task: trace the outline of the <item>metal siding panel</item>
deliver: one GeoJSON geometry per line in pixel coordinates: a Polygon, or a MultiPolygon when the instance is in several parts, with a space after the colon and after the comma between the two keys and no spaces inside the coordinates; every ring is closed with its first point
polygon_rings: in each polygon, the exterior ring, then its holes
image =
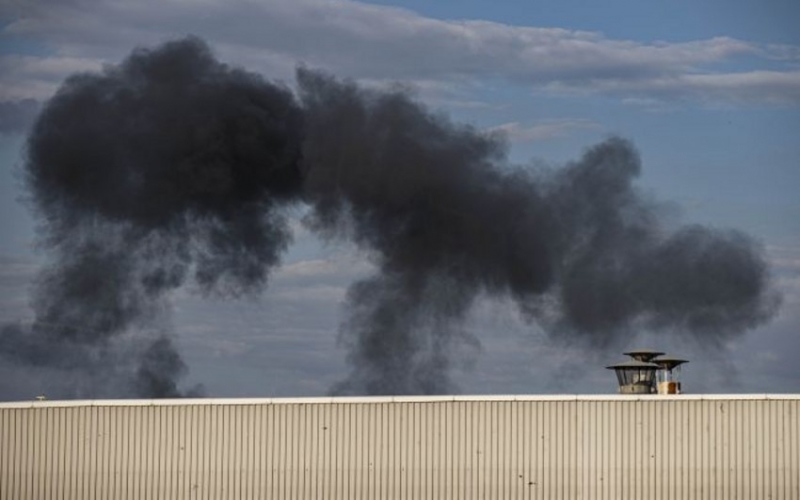
{"type": "Polygon", "coordinates": [[[386,447],[387,467],[384,488],[384,496],[381,498],[399,498],[398,488],[399,484],[398,478],[401,464],[400,457],[401,448],[398,437],[398,433],[401,427],[399,416],[395,409],[395,405],[385,404],[383,409],[384,415],[384,426],[383,430],[386,441],[386,447]]]}
{"type": "Polygon", "coordinates": [[[22,494],[27,498],[34,498],[32,492],[32,482],[33,476],[32,472],[35,466],[34,461],[34,455],[31,451],[33,447],[33,441],[36,433],[32,431],[36,414],[34,410],[30,416],[34,418],[21,419],[21,424],[23,440],[21,440],[21,449],[24,457],[24,461],[21,465],[21,474],[20,483],[22,487],[22,494]]]}
{"type": "MultiPolygon", "coordinates": [[[[226,406],[227,437],[228,449],[227,473],[229,497],[235,499],[240,498],[240,480],[241,454],[242,446],[239,438],[240,422],[240,405],[226,406]]],[[[298,432],[297,436],[303,436],[303,432],[298,432]]]]}
{"type": "Polygon", "coordinates": [[[39,493],[37,472],[41,465],[42,457],[39,452],[41,419],[42,415],[42,410],[38,409],[33,412],[31,421],[29,423],[29,427],[31,434],[28,444],[28,478],[27,482],[29,494],[32,498],[39,498],[39,493]]]}
{"type": "Polygon", "coordinates": [[[170,439],[171,433],[171,421],[170,416],[172,413],[169,408],[165,407],[154,408],[157,427],[157,433],[156,437],[157,449],[156,466],[158,471],[157,476],[157,483],[154,489],[159,500],[168,500],[172,498],[169,489],[171,470],[171,453],[172,451],[170,439]]]}
{"type": "Polygon", "coordinates": [[[376,493],[377,477],[380,466],[378,455],[378,449],[376,423],[378,409],[380,402],[372,405],[366,405],[364,416],[365,420],[364,425],[365,435],[364,448],[365,446],[364,464],[362,468],[364,472],[364,484],[362,498],[373,499],[377,498],[376,493]]]}
{"type": "Polygon", "coordinates": [[[46,415],[46,409],[39,409],[35,413],[33,428],[34,434],[32,444],[30,451],[32,455],[31,482],[31,493],[34,498],[40,498],[42,495],[42,486],[41,482],[42,474],[39,473],[46,465],[46,456],[42,453],[43,439],[42,433],[44,426],[43,421],[46,415]]]}
{"type": "MultiPolygon", "coordinates": [[[[109,498],[124,498],[122,492],[122,483],[124,478],[122,464],[123,451],[121,425],[122,413],[126,408],[114,407],[109,409],[113,430],[113,437],[112,456],[109,464],[113,472],[113,479],[110,491],[109,498]]],[[[60,442],[63,443],[66,432],[66,421],[68,417],[68,408],[59,408],[62,415],[60,427],[61,437],[60,442]]],[[[64,452],[62,448],[62,450],[59,454],[63,461],[64,452]]]]}
{"type": "Polygon", "coordinates": [[[0,405],[0,498],[12,500],[63,498],[165,498],[457,498],[800,498],[798,478],[799,399],[663,399],[533,400],[298,402],[251,404],[182,404],[8,408],[0,405]]]}
{"type": "Polygon", "coordinates": [[[428,498],[446,499],[449,494],[447,482],[448,476],[447,447],[449,443],[449,438],[448,433],[444,431],[442,424],[446,421],[446,413],[448,402],[439,404],[433,403],[428,403],[432,417],[432,423],[431,428],[433,436],[433,444],[432,466],[430,472],[430,480],[431,486],[428,498]]]}
{"type": "Polygon", "coordinates": [[[8,499],[17,498],[22,498],[22,490],[20,480],[21,461],[25,458],[21,446],[21,442],[25,437],[21,430],[21,425],[20,421],[23,415],[26,410],[21,409],[17,410],[13,409],[9,411],[11,422],[10,427],[12,438],[12,447],[13,451],[10,466],[10,476],[8,481],[11,486],[11,494],[8,499]]]}
{"type": "MultiPolygon", "coordinates": [[[[64,485],[64,499],[73,499],[77,497],[75,490],[76,489],[74,469],[76,465],[76,459],[74,455],[77,449],[76,432],[75,428],[80,418],[79,413],[81,409],[65,409],[69,414],[69,418],[65,418],[64,467],[64,474],[65,478],[64,485]]],[[[21,433],[19,437],[25,436],[21,433]]]]}
{"type": "MultiPolygon", "coordinates": [[[[95,408],[95,425],[93,434],[95,441],[95,445],[93,454],[95,458],[95,474],[93,478],[94,486],[94,498],[103,499],[108,497],[108,493],[106,490],[106,482],[108,475],[108,463],[107,461],[108,447],[106,417],[106,408],[95,408]]],[[[51,495],[43,495],[44,499],[51,495]]],[[[156,500],[159,500],[155,497],[150,497],[156,500]]]]}
{"type": "Polygon", "coordinates": [[[507,470],[508,482],[506,485],[506,499],[519,498],[523,495],[522,480],[523,480],[521,464],[520,449],[520,442],[522,435],[522,430],[518,420],[520,413],[520,406],[515,402],[509,402],[508,405],[507,417],[509,430],[507,435],[508,443],[508,455],[509,465],[507,470]]]}
{"type": "Polygon", "coordinates": [[[360,414],[363,420],[359,426],[362,430],[361,435],[363,439],[362,444],[362,448],[363,452],[361,464],[356,464],[359,471],[361,471],[360,490],[361,493],[360,498],[372,499],[374,494],[372,490],[374,482],[372,480],[376,463],[375,465],[374,446],[373,441],[375,405],[364,405],[363,410],[360,414]]]}
{"type": "Polygon", "coordinates": [[[778,402],[774,401],[769,401],[768,410],[768,418],[770,426],[769,433],[769,441],[772,445],[768,451],[768,462],[766,470],[765,479],[767,486],[767,493],[768,497],[775,498],[779,492],[778,486],[781,482],[779,463],[779,457],[782,452],[782,442],[778,436],[777,431],[779,424],[780,408],[778,402]]]}
{"type": "Polygon", "coordinates": [[[264,471],[265,467],[264,458],[264,453],[265,447],[264,438],[262,434],[263,428],[262,422],[263,422],[264,406],[253,406],[251,418],[251,433],[253,445],[253,452],[252,456],[253,464],[253,487],[251,499],[259,499],[266,498],[264,486],[264,471]]]}
{"type": "Polygon", "coordinates": [[[489,441],[487,446],[489,462],[489,480],[487,486],[489,493],[489,498],[496,500],[499,498],[498,492],[499,476],[499,452],[498,447],[502,432],[502,423],[498,417],[500,403],[493,401],[489,403],[490,410],[487,424],[489,433],[489,441]]]}
{"type": "Polygon", "coordinates": [[[768,428],[765,407],[768,402],[763,405],[753,405],[756,414],[754,423],[759,429],[760,439],[755,440],[757,466],[756,471],[756,483],[755,488],[751,493],[752,497],[767,498],[765,494],[764,474],[765,466],[765,442],[767,438],[768,428]]]}
{"type": "Polygon", "coordinates": [[[139,434],[138,434],[141,452],[140,459],[140,467],[138,481],[139,486],[140,498],[152,498],[150,495],[151,490],[154,450],[154,438],[152,424],[152,407],[143,407],[139,416],[139,434]]]}
{"type": "Polygon", "coordinates": [[[10,476],[9,463],[13,456],[11,448],[12,446],[12,434],[9,428],[9,423],[12,412],[0,412],[0,480],[0,499],[6,499],[11,498],[10,483],[10,476]]]}
{"type": "Polygon", "coordinates": [[[289,451],[290,447],[289,441],[291,437],[288,433],[288,412],[292,409],[288,406],[284,406],[276,407],[277,419],[276,433],[280,444],[276,451],[274,458],[273,467],[276,474],[276,494],[275,498],[288,498],[291,493],[288,477],[287,465],[290,465],[291,456],[289,451]]]}
{"type": "Polygon", "coordinates": [[[49,459],[46,451],[47,435],[47,426],[48,408],[41,408],[38,413],[37,417],[36,434],[36,441],[35,448],[32,450],[35,454],[35,467],[33,471],[34,476],[33,487],[33,493],[35,497],[40,498],[45,496],[45,491],[47,488],[45,484],[46,475],[49,471],[48,463],[49,459]]]}
{"type": "Polygon", "coordinates": [[[148,426],[148,418],[149,408],[145,407],[138,407],[136,414],[136,424],[135,429],[136,443],[134,448],[136,451],[136,475],[135,480],[136,498],[143,498],[148,497],[148,465],[150,452],[151,436],[151,430],[148,426]]]}
{"type": "Polygon", "coordinates": [[[465,480],[465,489],[466,493],[465,498],[477,498],[480,494],[477,488],[478,480],[479,440],[478,426],[477,426],[481,402],[471,404],[469,411],[465,411],[465,426],[466,443],[465,456],[467,463],[467,470],[465,480]]]}
{"type": "Polygon", "coordinates": [[[321,428],[323,421],[320,414],[320,407],[317,405],[309,405],[309,419],[308,423],[310,431],[311,437],[308,448],[309,452],[309,480],[306,491],[307,491],[306,498],[317,498],[321,495],[318,487],[323,476],[322,451],[322,433],[321,428]]]}
{"type": "Polygon", "coordinates": [[[507,425],[506,438],[506,457],[507,463],[505,468],[507,479],[504,485],[504,499],[519,498],[522,491],[520,488],[521,480],[521,470],[519,466],[518,447],[518,437],[520,434],[520,430],[515,418],[519,413],[517,404],[513,402],[505,402],[506,410],[506,421],[507,425]]]}
{"type": "MultiPolygon", "coordinates": [[[[225,495],[229,498],[237,498],[238,468],[238,458],[240,450],[239,444],[237,440],[238,422],[237,416],[238,410],[237,406],[225,406],[223,416],[225,434],[225,449],[226,459],[223,467],[225,482],[225,495]]],[[[299,433],[292,433],[296,435],[299,433]]]]}
{"type": "Polygon", "coordinates": [[[360,500],[364,497],[366,483],[365,479],[367,463],[367,454],[366,439],[368,430],[365,426],[365,414],[369,409],[365,404],[359,403],[351,414],[351,438],[354,444],[354,453],[350,464],[353,498],[360,500]]]}
{"type": "Polygon", "coordinates": [[[698,426],[694,424],[694,420],[690,411],[693,407],[687,402],[682,402],[681,407],[681,425],[685,431],[681,456],[682,459],[681,498],[694,498],[693,487],[695,478],[693,473],[698,466],[694,462],[696,456],[695,449],[691,444],[700,442],[697,440],[698,426]]]}
{"type": "Polygon", "coordinates": [[[0,480],[0,499],[6,499],[10,497],[9,472],[9,461],[12,455],[11,449],[11,434],[8,428],[10,412],[0,412],[0,480]]]}
{"type": "MultiPolygon", "coordinates": [[[[157,494],[156,490],[158,475],[160,469],[157,461],[160,454],[156,420],[156,414],[157,408],[153,407],[149,407],[145,409],[143,416],[143,425],[146,438],[144,438],[146,448],[145,449],[143,468],[144,473],[142,483],[146,498],[155,499],[157,494]]],[[[97,411],[99,409],[94,406],[93,410],[97,411]]]]}
{"type": "Polygon", "coordinates": [[[783,427],[784,431],[784,441],[787,445],[784,456],[784,462],[787,478],[784,498],[800,498],[800,474],[795,473],[800,469],[800,445],[796,444],[800,441],[800,418],[798,418],[798,405],[794,405],[789,401],[783,401],[785,406],[783,411],[784,419],[783,427]]]}
{"type": "Polygon", "coordinates": [[[269,405],[264,407],[261,420],[265,435],[262,440],[264,446],[263,457],[264,461],[263,470],[264,483],[262,489],[265,493],[264,498],[277,498],[276,493],[275,468],[275,451],[278,447],[279,442],[275,432],[276,424],[276,415],[277,407],[273,405],[269,405]]]}
{"type": "Polygon", "coordinates": [[[744,402],[740,401],[732,401],[731,405],[732,413],[737,416],[732,422],[732,430],[739,438],[735,440],[732,454],[732,458],[738,466],[734,471],[733,476],[732,487],[734,492],[733,497],[739,499],[746,499],[745,488],[745,476],[747,471],[742,469],[745,462],[746,450],[742,435],[746,428],[746,423],[743,414],[744,402]]]}
{"type": "Polygon", "coordinates": [[[23,482],[25,486],[24,494],[32,498],[36,498],[36,485],[35,487],[36,476],[33,474],[37,467],[36,458],[36,440],[38,432],[36,428],[39,418],[40,411],[36,410],[31,413],[31,418],[25,420],[24,432],[27,437],[25,441],[25,456],[27,459],[25,462],[25,476],[23,482]]]}
{"type": "Polygon", "coordinates": [[[233,462],[234,467],[232,472],[233,482],[233,494],[235,499],[242,499],[244,492],[245,465],[247,447],[244,438],[243,428],[244,426],[244,408],[240,405],[236,405],[232,407],[233,427],[233,440],[234,445],[233,450],[234,457],[233,462]]]}
{"type": "Polygon", "coordinates": [[[615,404],[617,411],[615,433],[614,433],[616,445],[615,463],[616,471],[615,491],[614,498],[624,498],[629,497],[627,490],[628,483],[627,478],[626,458],[629,452],[626,439],[629,433],[628,424],[626,417],[628,411],[624,411],[627,405],[615,404]]]}
{"type": "Polygon", "coordinates": [[[322,447],[320,459],[323,470],[323,476],[319,484],[318,498],[329,496],[331,491],[333,491],[333,479],[335,471],[333,460],[334,456],[333,451],[335,435],[333,433],[332,423],[334,416],[335,407],[332,405],[320,406],[320,411],[323,416],[321,420],[323,426],[321,430],[322,442],[322,447]]]}
{"type": "Polygon", "coordinates": [[[159,492],[161,500],[170,500],[172,497],[169,486],[172,474],[173,474],[172,451],[173,417],[174,413],[169,408],[164,407],[159,408],[160,444],[161,455],[159,458],[160,477],[159,492]]]}
{"type": "Polygon", "coordinates": [[[308,414],[309,405],[299,405],[299,418],[296,422],[296,431],[298,438],[298,444],[297,449],[299,452],[298,469],[297,473],[298,483],[297,499],[303,499],[307,498],[309,478],[308,470],[309,454],[308,447],[309,449],[310,432],[308,414]]]}
{"type": "Polygon", "coordinates": [[[200,475],[197,487],[195,498],[202,500],[212,500],[219,497],[216,489],[218,484],[216,474],[218,457],[220,453],[216,429],[219,409],[209,406],[200,406],[200,428],[193,431],[201,438],[204,444],[198,452],[197,460],[195,466],[198,470],[200,475]]]}
{"type": "MultiPolygon", "coordinates": [[[[136,498],[133,481],[135,476],[135,471],[134,450],[136,442],[136,436],[134,431],[135,421],[135,415],[137,408],[122,408],[123,427],[121,431],[123,438],[123,451],[122,455],[123,461],[121,467],[121,473],[124,478],[124,487],[121,498],[132,499],[136,498]]],[[[71,438],[76,433],[71,428],[69,431],[71,438]]],[[[78,422],[77,419],[71,422],[74,426],[78,422]]]]}
{"type": "Polygon", "coordinates": [[[343,444],[343,436],[342,413],[343,405],[339,404],[334,404],[332,410],[332,418],[330,424],[331,433],[333,437],[332,444],[332,455],[333,459],[332,470],[332,486],[330,490],[333,493],[332,498],[344,498],[343,493],[342,475],[343,451],[345,447],[343,444]]]}
{"type": "Polygon", "coordinates": [[[469,486],[468,482],[471,477],[471,438],[469,433],[468,418],[468,413],[465,407],[468,404],[464,402],[454,402],[455,408],[455,417],[456,425],[458,430],[457,435],[458,437],[455,443],[455,463],[457,463],[455,481],[455,498],[459,499],[468,497],[469,486]]]}
{"type": "Polygon", "coordinates": [[[535,459],[536,475],[538,486],[536,490],[536,499],[545,498],[550,498],[547,493],[546,489],[548,485],[547,478],[547,472],[545,464],[549,461],[545,457],[547,456],[546,439],[546,419],[544,413],[545,406],[539,402],[532,403],[535,413],[536,429],[537,455],[535,459]]]}
{"type": "Polygon", "coordinates": [[[338,407],[338,430],[337,435],[338,457],[338,498],[354,498],[354,493],[352,473],[352,465],[355,460],[355,442],[353,439],[354,427],[353,413],[354,409],[353,405],[345,404],[341,404],[336,406],[338,407]]]}
{"type": "MultiPolygon", "coordinates": [[[[142,407],[135,407],[131,409],[131,420],[130,445],[129,449],[130,457],[130,469],[128,473],[130,480],[129,489],[130,487],[130,499],[141,498],[144,496],[141,490],[140,483],[142,475],[142,455],[143,443],[141,438],[142,434],[142,407]]],[[[190,423],[189,428],[192,428],[190,423]]]]}
{"type": "Polygon", "coordinates": [[[364,445],[364,430],[362,418],[365,408],[363,403],[359,403],[352,407],[348,415],[349,421],[349,439],[352,444],[350,457],[348,465],[349,477],[349,490],[352,498],[359,500],[362,498],[363,484],[362,478],[365,448],[364,445]]]}
{"type": "Polygon", "coordinates": [[[410,433],[407,439],[407,445],[409,448],[409,472],[408,491],[412,500],[422,499],[420,469],[422,462],[421,428],[423,425],[421,422],[420,403],[411,403],[410,428],[410,433]]]}
{"type": "Polygon", "coordinates": [[[16,481],[16,466],[20,456],[17,449],[17,441],[19,438],[16,428],[17,413],[25,410],[17,410],[12,409],[2,412],[0,419],[4,422],[3,427],[4,434],[2,444],[4,456],[4,465],[1,472],[3,480],[0,483],[0,491],[3,495],[2,499],[7,500],[19,497],[16,481]]]}
{"type": "MultiPolygon", "coordinates": [[[[121,417],[121,413],[124,409],[116,407],[109,407],[107,410],[109,421],[109,454],[108,461],[109,477],[108,494],[107,498],[122,498],[120,493],[121,489],[122,475],[121,459],[120,426],[119,421],[121,417]]],[[[61,422],[67,419],[66,408],[59,408],[61,422]]],[[[58,426],[61,432],[64,428],[63,423],[58,426]]],[[[58,455],[63,457],[63,450],[58,455]]],[[[63,443],[63,435],[59,442],[63,443]]]]}
{"type": "Polygon", "coordinates": [[[255,498],[258,471],[256,467],[256,450],[257,442],[254,435],[255,407],[249,406],[242,407],[243,413],[243,423],[242,434],[245,446],[245,452],[243,456],[243,462],[245,466],[243,474],[244,480],[242,498],[248,500],[255,498]]]}
{"type": "Polygon", "coordinates": [[[340,405],[336,404],[332,404],[329,408],[328,432],[330,437],[328,455],[330,472],[326,492],[332,493],[331,497],[335,498],[340,490],[340,456],[339,452],[340,446],[340,405]]]}
{"type": "Polygon", "coordinates": [[[398,480],[398,476],[400,465],[400,449],[398,431],[401,425],[398,414],[395,410],[395,406],[387,403],[383,407],[383,434],[386,440],[385,450],[386,458],[386,466],[384,487],[382,499],[397,498],[398,480]]]}
{"type": "Polygon", "coordinates": [[[750,432],[747,437],[750,443],[750,454],[751,458],[750,481],[747,496],[753,498],[758,497],[761,489],[760,479],[761,475],[762,460],[761,445],[763,437],[760,432],[763,430],[763,423],[760,405],[755,405],[748,401],[747,403],[750,428],[750,432]],[[752,439],[757,435],[758,439],[752,439]]]}
{"type": "Polygon", "coordinates": [[[397,494],[396,498],[409,498],[408,489],[406,485],[406,479],[408,475],[408,428],[409,424],[408,405],[392,405],[393,411],[397,416],[396,422],[397,426],[394,432],[396,439],[398,451],[397,460],[398,458],[397,471],[396,490],[397,494]]]}
{"type": "Polygon", "coordinates": [[[553,462],[553,457],[554,453],[551,450],[551,413],[555,410],[555,405],[546,405],[541,403],[537,405],[540,411],[541,421],[541,439],[542,443],[541,452],[539,463],[541,464],[542,472],[542,485],[541,498],[551,499],[555,497],[556,495],[552,488],[553,481],[551,475],[551,468],[550,466],[553,462]]]}
{"type": "MultiPolygon", "coordinates": [[[[204,457],[204,462],[207,463],[208,470],[205,481],[206,491],[204,500],[212,500],[218,498],[224,498],[224,467],[227,462],[225,446],[226,442],[224,431],[225,424],[224,419],[225,407],[206,407],[205,424],[203,432],[207,440],[208,455],[204,457]]],[[[177,484],[182,484],[182,477],[176,477],[177,484]]],[[[179,442],[178,451],[182,451],[179,442]]]]}
{"type": "Polygon", "coordinates": [[[719,498],[723,499],[731,497],[730,481],[728,465],[728,458],[730,455],[730,434],[729,421],[728,417],[730,413],[727,403],[723,402],[714,402],[712,406],[715,417],[715,440],[716,444],[714,462],[716,480],[715,478],[714,498],[719,498]]]}
{"type": "MultiPolygon", "coordinates": [[[[190,406],[181,408],[181,419],[179,425],[179,456],[180,472],[177,481],[177,498],[187,500],[191,498],[191,491],[192,469],[191,456],[192,448],[191,443],[194,430],[194,420],[195,407],[190,406]]],[[[132,498],[138,498],[135,494],[132,498]]]]}
{"type": "Polygon", "coordinates": [[[799,436],[793,435],[791,428],[792,416],[791,403],[782,400],[780,436],[781,441],[784,443],[783,453],[781,459],[781,465],[783,468],[784,480],[780,489],[780,498],[792,498],[792,494],[796,498],[800,498],[800,491],[794,491],[794,485],[797,479],[795,471],[800,470],[795,462],[793,465],[792,455],[793,449],[798,447],[790,445],[792,442],[797,440],[799,436]]]}
{"type": "Polygon", "coordinates": [[[411,441],[412,446],[416,449],[417,458],[414,469],[413,490],[413,498],[421,500],[425,498],[425,468],[427,465],[427,457],[428,423],[424,405],[423,403],[414,403],[414,437],[411,441]]]}
{"type": "Polygon", "coordinates": [[[158,409],[159,443],[159,455],[158,459],[159,475],[159,483],[156,489],[159,495],[159,499],[168,500],[174,498],[171,488],[174,468],[173,453],[174,417],[174,413],[171,408],[163,407],[158,409]]]}

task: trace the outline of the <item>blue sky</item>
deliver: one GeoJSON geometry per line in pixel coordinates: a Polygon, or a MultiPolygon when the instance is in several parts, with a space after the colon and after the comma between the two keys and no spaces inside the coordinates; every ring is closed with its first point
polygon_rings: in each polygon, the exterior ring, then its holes
{"type": "MultiPolygon", "coordinates": [[[[39,0],[0,6],[0,286],[0,321],[30,320],[24,299],[45,256],[34,251],[33,220],[19,200],[25,196],[18,182],[25,131],[35,109],[51,95],[66,76],[77,71],[94,71],[120,60],[136,46],[150,46],[191,33],[207,39],[221,60],[291,83],[293,69],[300,63],[378,87],[399,81],[432,108],[482,129],[506,131],[513,162],[557,166],[579,157],[584,149],[614,133],[632,140],[641,153],[644,167],[639,187],[667,205],[674,220],[742,229],[762,242],[785,302],[777,319],[730,344],[714,360],[687,366],[686,377],[697,390],[790,391],[800,387],[800,369],[792,355],[800,351],[800,114],[800,4],[790,0],[673,2],[609,1],[598,3],[550,0],[542,2],[436,1],[208,0],[204,2],[95,0],[70,2],[39,0]]],[[[298,224],[296,242],[264,296],[236,303],[201,300],[187,288],[173,296],[171,323],[191,370],[191,379],[205,383],[213,395],[318,395],[345,373],[345,352],[335,341],[346,285],[371,271],[370,264],[352,247],[322,245],[298,224]]],[[[483,348],[465,354],[455,377],[464,392],[552,392],[553,374],[572,373],[561,392],[601,392],[613,390],[613,378],[598,367],[615,359],[613,353],[586,353],[580,347],[553,345],[525,324],[510,305],[486,300],[474,312],[469,322],[483,348]],[[594,365],[570,371],[568,367],[587,359],[594,365]]],[[[655,338],[645,333],[630,344],[647,343],[696,360],[707,353],[669,338],[655,338]]]]}

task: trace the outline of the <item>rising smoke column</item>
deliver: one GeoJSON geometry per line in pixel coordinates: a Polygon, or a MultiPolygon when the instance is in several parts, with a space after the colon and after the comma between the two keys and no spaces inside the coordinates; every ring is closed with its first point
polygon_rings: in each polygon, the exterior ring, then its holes
{"type": "Polygon", "coordinates": [[[554,171],[537,173],[507,164],[502,140],[433,113],[401,92],[372,91],[316,73],[298,72],[301,100],[306,112],[305,168],[307,198],[312,205],[311,225],[329,236],[351,239],[374,253],[379,273],[351,286],[347,299],[348,318],[340,333],[349,350],[350,376],[333,389],[335,393],[374,394],[439,393],[453,390],[448,377],[449,354],[455,343],[470,339],[460,327],[470,306],[481,292],[513,299],[530,321],[538,323],[553,337],[576,339],[593,346],[608,346],[639,328],[683,333],[712,345],[768,320],[777,305],[760,248],[743,233],[688,226],[669,234],[660,224],[656,205],[638,192],[632,183],[642,170],[638,154],[629,142],[615,137],[588,149],[580,160],[554,171]]]}
{"type": "Polygon", "coordinates": [[[168,293],[192,279],[206,294],[238,295],[260,291],[291,238],[281,204],[298,198],[300,187],[299,157],[302,115],[289,90],[255,75],[217,63],[204,42],[191,38],[166,44],[154,50],[135,50],[125,61],[98,74],[79,74],[68,78],[44,108],[28,139],[26,178],[32,204],[39,219],[41,243],[52,259],[37,281],[32,303],[36,318],[28,330],[16,324],[4,327],[0,344],[5,357],[22,366],[32,365],[86,375],[87,394],[92,395],[108,377],[96,377],[99,367],[117,372],[111,392],[117,395],[177,396],[176,377],[183,375],[183,364],[169,339],[159,334],[159,319],[164,315],[168,293]],[[118,363],[132,356],[115,355],[114,343],[131,332],[139,339],[149,330],[153,339],[123,346],[138,353],[139,362],[118,363]]]}
{"type": "Polygon", "coordinates": [[[307,123],[304,159],[307,170],[306,191],[313,208],[311,225],[325,234],[343,236],[374,252],[379,274],[352,286],[347,298],[349,315],[342,332],[354,373],[334,390],[344,393],[441,393],[452,389],[447,375],[449,352],[466,335],[460,324],[478,292],[532,294],[544,292],[552,283],[550,248],[546,239],[549,210],[534,180],[523,171],[503,171],[504,145],[495,138],[432,114],[402,93],[370,92],[319,74],[301,71],[298,76],[307,123]]]}
{"type": "Polygon", "coordinates": [[[136,364],[120,363],[120,342],[159,327],[171,290],[195,282],[205,293],[236,296],[260,291],[291,240],[284,208],[301,202],[311,209],[306,222],[324,238],[353,241],[375,261],[377,272],[349,287],[340,334],[352,370],[333,392],[356,394],[440,393],[454,390],[448,376],[452,350],[463,342],[475,342],[462,327],[466,314],[481,293],[508,298],[552,336],[608,346],[639,328],[681,333],[714,344],[768,320],[777,305],[760,248],[743,233],[688,226],[669,233],[659,222],[658,209],[633,186],[642,164],[632,144],[615,137],[588,149],[580,159],[554,171],[536,171],[508,164],[503,139],[435,114],[403,92],[369,90],[318,72],[298,70],[296,94],[261,77],[217,62],[203,42],[191,37],[150,50],[137,50],[118,66],[69,78],[43,111],[29,139],[27,170],[32,203],[42,224],[42,240],[53,259],[40,278],[33,298],[36,319],[30,328],[9,324],[0,335],[0,352],[17,363],[81,374],[90,382],[113,374],[134,395],[175,396],[185,368],[168,337],[156,336],[136,347],[136,364]],[[88,356],[94,361],[86,367],[76,361],[88,356]]]}

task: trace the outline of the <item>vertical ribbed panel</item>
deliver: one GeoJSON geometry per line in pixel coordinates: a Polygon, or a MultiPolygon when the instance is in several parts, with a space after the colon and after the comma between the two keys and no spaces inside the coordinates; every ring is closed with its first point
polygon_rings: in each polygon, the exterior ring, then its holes
{"type": "Polygon", "coordinates": [[[402,402],[383,399],[308,401],[217,402],[63,405],[0,405],[0,500],[185,499],[509,499],[525,498],[644,499],[679,498],[708,499],[800,499],[800,398],[581,398],[410,399],[402,402]]]}

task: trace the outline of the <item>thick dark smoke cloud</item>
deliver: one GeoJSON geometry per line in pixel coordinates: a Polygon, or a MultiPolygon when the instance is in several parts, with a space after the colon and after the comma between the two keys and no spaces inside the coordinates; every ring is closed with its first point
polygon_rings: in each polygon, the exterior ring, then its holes
{"type": "Polygon", "coordinates": [[[28,140],[28,187],[42,225],[43,243],[54,259],[40,277],[33,301],[37,319],[30,328],[8,325],[0,336],[0,351],[20,366],[37,365],[79,373],[81,368],[62,361],[95,352],[96,366],[119,359],[117,343],[136,344],[134,362],[114,366],[126,394],[166,397],[181,395],[178,383],[186,369],[168,337],[157,333],[170,291],[192,281],[205,293],[236,296],[261,291],[290,242],[285,208],[296,203],[311,207],[306,223],[324,238],[354,240],[377,263],[377,274],[350,286],[340,336],[348,351],[351,372],[332,391],[347,394],[441,393],[454,390],[448,375],[451,353],[460,342],[474,342],[464,328],[464,318],[479,295],[488,294],[513,299],[528,318],[554,336],[607,347],[641,328],[688,335],[715,344],[767,321],[777,305],[760,247],[742,233],[689,226],[670,232],[660,224],[657,207],[633,186],[642,166],[633,145],[622,139],[612,138],[587,150],[579,160],[554,171],[537,171],[508,164],[503,139],[448,120],[403,93],[368,90],[317,72],[298,70],[296,95],[281,85],[216,61],[203,41],[190,38],[135,52],[119,66],[70,78],[43,110],[28,140]]]}
{"type": "MultiPolygon", "coordinates": [[[[186,371],[172,344],[158,334],[158,318],[163,314],[168,293],[192,279],[205,293],[235,296],[260,290],[291,239],[281,204],[298,198],[300,190],[299,152],[302,114],[289,90],[253,74],[228,67],[216,61],[202,41],[189,39],[167,44],[153,51],[137,50],[119,66],[107,68],[102,74],[79,74],[68,79],[44,108],[28,139],[27,181],[32,203],[41,222],[42,243],[53,259],[39,278],[33,298],[36,319],[26,336],[24,353],[4,351],[16,364],[53,366],[64,352],[80,357],[101,346],[110,353],[119,338],[154,330],[150,343],[126,348],[135,350],[134,361],[120,368],[119,395],[168,396],[177,395],[175,379],[186,371]]],[[[7,327],[3,335],[8,338],[17,327],[7,327]]]]}
{"type": "Polygon", "coordinates": [[[306,116],[306,195],[313,207],[312,226],[375,250],[380,274],[352,286],[348,298],[349,319],[341,332],[350,349],[351,376],[335,389],[344,393],[434,393],[452,390],[447,377],[448,352],[465,334],[458,327],[475,298],[481,293],[512,297],[531,321],[541,324],[551,335],[580,340],[590,345],[608,346],[639,328],[676,331],[712,344],[762,323],[773,313],[777,302],[769,287],[767,270],[757,245],[742,233],[689,226],[670,234],[660,225],[657,206],[637,191],[633,183],[642,167],[633,145],[616,137],[589,149],[580,160],[553,172],[536,172],[507,165],[503,141],[432,113],[401,93],[372,92],[316,73],[299,72],[299,83],[306,116]]]}

